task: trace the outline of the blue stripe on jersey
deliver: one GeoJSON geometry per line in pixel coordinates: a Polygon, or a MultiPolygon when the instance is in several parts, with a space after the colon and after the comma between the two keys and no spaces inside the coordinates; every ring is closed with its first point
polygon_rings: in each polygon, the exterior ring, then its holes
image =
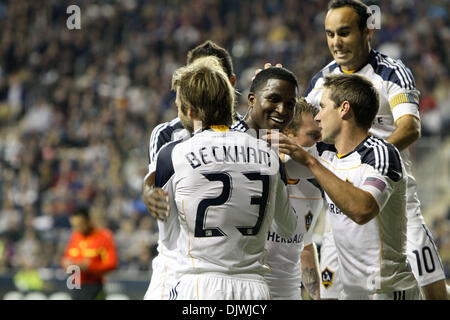
{"type": "Polygon", "coordinates": [[[318,151],[319,156],[321,156],[322,155],[324,151],[328,151],[336,153],[337,151],[334,145],[328,144],[322,142],[318,142],[316,145],[316,147],[318,151]]]}
{"type": "Polygon", "coordinates": [[[410,70],[399,60],[395,60],[377,51],[372,49],[372,50],[369,56],[369,63],[377,74],[382,77],[383,80],[392,82],[397,84],[402,88],[409,90],[415,90],[415,81],[413,76],[410,70]]]}
{"type": "Polygon", "coordinates": [[[157,157],[156,162],[155,183],[155,187],[162,188],[168,181],[174,173],[174,169],[172,159],[172,152],[174,147],[179,143],[183,141],[183,139],[181,139],[168,144],[161,149],[157,157]]]}
{"type": "MultiPolygon", "coordinates": [[[[175,131],[184,129],[180,119],[178,117],[168,122],[157,125],[152,132],[149,143],[148,152],[148,156],[149,164],[155,161],[155,157],[158,152],[161,148],[163,146],[171,141],[172,141],[172,136],[175,131]]],[[[236,130],[245,132],[248,128],[247,124],[242,120],[242,116],[236,112],[235,115],[235,122],[231,128],[236,130]],[[236,128],[233,127],[236,126],[236,128]]]]}
{"type": "Polygon", "coordinates": [[[179,118],[176,118],[171,121],[160,124],[153,130],[150,138],[148,151],[149,163],[150,164],[155,161],[155,157],[158,152],[161,148],[163,146],[172,140],[172,135],[174,131],[179,130],[184,128],[179,118]]]}
{"type": "Polygon", "coordinates": [[[229,128],[236,131],[245,132],[248,130],[249,130],[249,128],[247,124],[244,120],[240,119],[233,123],[232,126],[229,128]]]}
{"type": "Polygon", "coordinates": [[[403,174],[401,160],[398,150],[391,144],[381,139],[371,136],[370,136],[355,149],[361,156],[361,163],[369,164],[383,175],[388,177],[392,180],[396,182],[403,178],[403,174]]]}
{"type": "MultiPolygon", "coordinates": [[[[435,254],[437,258],[442,270],[444,270],[444,267],[441,259],[437,248],[434,241],[433,237],[427,226],[424,224],[422,224],[422,228],[423,227],[428,238],[432,245],[435,252],[435,254]]],[[[432,256],[431,258],[433,259],[432,256]]]]}
{"type": "Polygon", "coordinates": [[[337,63],[334,61],[325,66],[319,73],[318,73],[313,77],[304,95],[306,97],[314,88],[318,80],[323,77],[327,75],[332,73],[335,69],[339,67],[337,63]]]}
{"type": "Polygon", "coordinates": [[[284,164],[281,160],[280,158],[279,161],[279,173],[280,171],[281,178],[285,185],[289,184],[288,183],[287,179],[286,172],[284,165],[284,164]]]}

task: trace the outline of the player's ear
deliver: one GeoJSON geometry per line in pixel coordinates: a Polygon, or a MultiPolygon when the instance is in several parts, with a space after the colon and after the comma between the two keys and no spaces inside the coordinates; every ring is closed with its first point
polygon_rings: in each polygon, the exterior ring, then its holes
{"type": "Polygon", "coordinates": [[[365,35],[366,39],[364,39],[368,42],[370,42],[374,33],[375,28],[365,28],[365,35]]]}
{"type": "Polygon", "coordinates": [[[347,100],[343,101],[339,108],[340,114],[341,114],[341,118],[347,120],[351,115],[352,114],[350,104],[347,100]]]}
{"type": "Polygon", "coordinates": [[[187,115],[191,118],[196,118],[197,113],[195,111],[191,106],[188,106],[187,111],[187,115]]]}
{"type": "Polygon", "coordinates": [[[254,93],[250,92],[248,95],[248,107],[251,108],[253,107],[255,102],[255,98],[256,98],[254,93]]]}
{"type": "Polygon", "coordinates": [[[235,74],[233,73],[229,79],[231,84],[232,84],[233,87],[235,87],[236,83],[236,79],[237,79],[235,74]]]}

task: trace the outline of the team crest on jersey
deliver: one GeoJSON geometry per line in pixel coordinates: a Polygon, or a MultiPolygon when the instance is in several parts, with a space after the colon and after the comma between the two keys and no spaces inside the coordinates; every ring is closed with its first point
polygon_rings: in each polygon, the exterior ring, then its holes
{"type": "Polygon", "coordinates": [[[322,280],[322,285],[327,289],[332,285],[334,278],[334,272],[330,271],[327,266],[327,268],[324,269],[321,274],[322,280]]]}
{"type": "Polygon", "coordinates": [[[306,214],[304,218],[305,218],[305,222],[306,230],[309,231],[309,229],[312,223],[313,219],[313,215],[311,211],[309,211],[308,214],[306,214]]]}

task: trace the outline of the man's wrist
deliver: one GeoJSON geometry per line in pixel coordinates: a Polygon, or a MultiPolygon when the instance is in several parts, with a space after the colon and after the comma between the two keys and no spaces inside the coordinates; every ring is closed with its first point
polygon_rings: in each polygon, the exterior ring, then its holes
{"type": "Polygon", "coordinates": [[[305,166],[309,168],[312,172],[314,168],[317,168],[320,164],[318,160],[314,157],[308,154],[308,155],[305,166]]]}

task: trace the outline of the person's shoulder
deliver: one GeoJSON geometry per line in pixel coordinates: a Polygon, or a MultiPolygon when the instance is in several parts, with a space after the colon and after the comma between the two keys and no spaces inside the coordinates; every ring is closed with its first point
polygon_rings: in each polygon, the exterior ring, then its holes
{"type": "Polygon", "coordinates": [[[156,126],[151,133],[148,150],[149,163],[153,162],[158,151],[165,145],[172,140],[176,140],[183,137],[188,136],[188,132],[184,128],[182,124],[180,119],[178,117],[170,121],[162,123],[156,126]],[[176,134],[178,131],[179,135],[176,134]]]}
{"type": "Polygon", "coordinates": [[[159,125],[155,126],[153,130],[151,135],[154,137],[158,138],[160,136],[169,134],[170,136],[175,130],[184,129],[180,119],[178,117],[174,119],[173,120],[158,124],[159,125]]]}
{"type": "Polygon", "coordinates": [[[95,227],[93,234],[95,237],[99,237],[103,238],[112,239],[114,235],[113,232],[109,229],[105,227],[97,227],[96,229],[95,227]]]}
{"type": "Polygon", "coordinates": [[[162,147],[157,156],[156,162],[155,185],[157,187],[161,187],[165,185],[170,178],[175,172],[173,158],[173,151],[176,146],[180,144],[185,140],[180,139],[169,143],[162,147]]]}
{"type": "Polygon", "coordinates": [[[322,79],[328,75],[332,74],[335,70],[335,69],[340,67],[339,66],[334,60],[330,62],[327,65],[314,75],[310,82],[310,83],[306,91],[305,96],[309,94],[316,86],[317,85],[319,80],[322,79]]]}
{"type": "Polygon", "coordinates": [[[173,150],[175,147],[176,146],[186,140],[184,139],[180,139],[173,141],[169,142],[163,146],[161,148],[157,156],[157,162],[164,162],[168,160],[168,158],[172,158],[171,157],[173,150]]]}
{"type": "Polygon", "coordinates": [[[357,149],[357,151],[360,155],[362,164],[366,164],[372,166],[375,170],[379,171],[382,175],[387,176],[394,181],[398,181],[403,178],[402,160],[399,152],[397,148],[383,139],[378,138],[374,136],[369,136],[357,149]]]}
{"type": "Polygon", "coordinates": [[[369,62],[375,74],[382,78],[383,81],[388,81],[393,83],[401,87],[412,91],[415,87],[415,81],[412,73],[409,68],[406,67],[400,59],[394,59],[376,50],[372,49],[372,50],[369,56],[369,62]]]}
{"type": "Polygon", "coordinates": [[[234,122],[231,126],[230,129],[236,131],[244,132],[249,130],[249,128],[246,122],[245,121],[243,116],[239,115],[239,117],[234,119],[236,120],[234,122]]]}
{"type": "Polygon", "coordinates": [[[337,153],[337,151],[334,145],[325,143],[323,142],[319,142],[317,143],[316,144],[316,148],[319,156],[321,156],[326,152],[332,153],[333,154],[337,153]]]}

